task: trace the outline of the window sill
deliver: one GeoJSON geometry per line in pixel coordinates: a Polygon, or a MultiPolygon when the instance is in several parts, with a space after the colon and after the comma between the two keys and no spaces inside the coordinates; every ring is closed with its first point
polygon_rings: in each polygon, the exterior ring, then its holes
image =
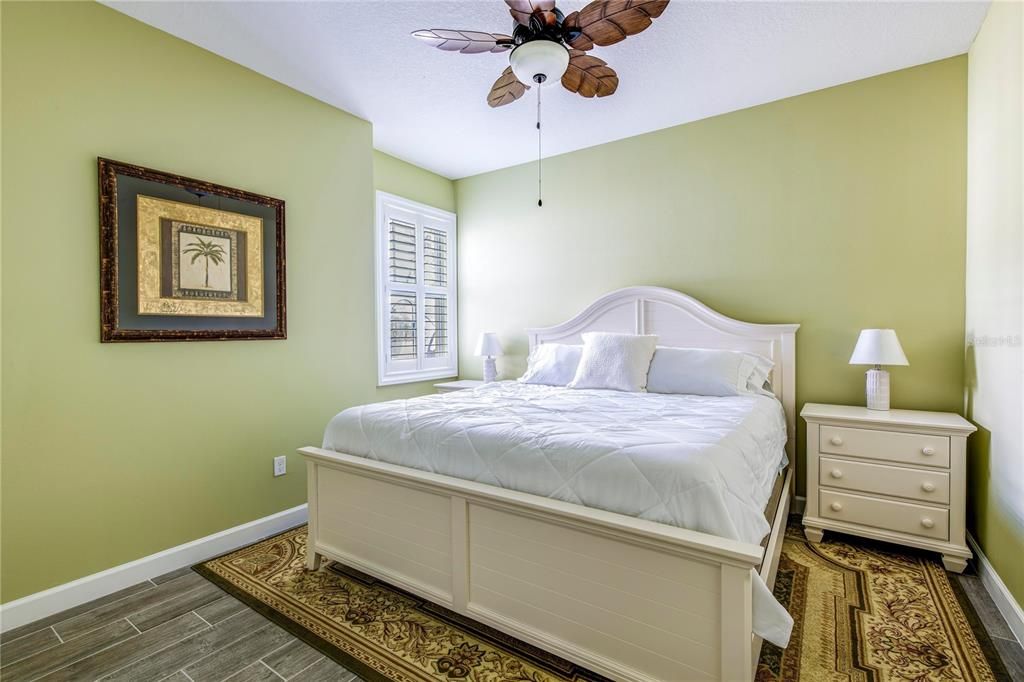
{"type": "Polygon", "coordinates": [[[378,377],[378,387],[417,383],[442,379],[454,378],[458,376],[458,371],[455,369],[447,369],[396,374],[388,376],[378,377]]]}

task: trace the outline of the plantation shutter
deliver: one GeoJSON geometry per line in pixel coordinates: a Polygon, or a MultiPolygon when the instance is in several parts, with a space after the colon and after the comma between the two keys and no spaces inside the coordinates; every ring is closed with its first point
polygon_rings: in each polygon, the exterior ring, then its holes
{"type": "Polygon", "coordinates": [[[416,226],[393,220],[389,224],[389,280],[394,283],[415,284],[417,280],[416,253],[416,226]]]}
{"type": "Polygon", "coordinates": [[[426,305],[424,319],[425,344],[424,349],[426,358],[446,357],[448,353],[448,308],[447,297],[443,295],[429,294],[425,297],[426,305]]]}
{"type": "Polygon", "coordinates": [[[423,258],[424,262],[424,278],[426,283],[433,286],[443,287],[447,286],[447,255],[448,249],[446,232],[425,227],[424,232],[423,258]]]}
{"type": "Polygon", "coordinates": [[[454,216],[378,192],[378,223],[380,227],[378,242],[378,317],[380,324],[379,378],[382,384],[456,375],[455,339],[454,216]]]}
{"type": "Polygon", "coordinates": [[[415,294],[392,293],[389,298],[390,306],[390,349],[392,358],[398,360],[417,359],[417,300],[415,294]]]}

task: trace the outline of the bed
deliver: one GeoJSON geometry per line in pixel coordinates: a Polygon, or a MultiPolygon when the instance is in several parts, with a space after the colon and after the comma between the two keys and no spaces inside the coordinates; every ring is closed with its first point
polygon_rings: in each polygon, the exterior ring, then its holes
{"type": "Polygon", "coordinates": [[[772,395],[722,399],[590,391],[500,383],[472,391],[361,407],[341,413],[329,424],[322,447],[299,450],[307,460],[310,513],[307,565],[314,570],[322,557],[345,563],[618,680],[751,679],[761,641],[754,631],[773,627],[769,604],[792,488],[792,469],[779,466],[794,457],[795,325],[765,325],[732,321],[678,291],[636,286],[606,295],[564,325],[528,331],[530,344],[578,342],[582,333],[596,330],[657,334],[661,344],[753,351],[773,359],[772,395]],[[689,457],[712,447],[714,456],[689,457]]]}

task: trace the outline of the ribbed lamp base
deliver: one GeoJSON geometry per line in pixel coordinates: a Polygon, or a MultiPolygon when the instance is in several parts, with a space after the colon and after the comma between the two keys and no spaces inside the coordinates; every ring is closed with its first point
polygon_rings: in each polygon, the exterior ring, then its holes
{"type": "Polygon", "coordinates": [[[496,361],[494,357],[485,357],[483,365],[483,382],[488,383],[495,381],[497,377],[496,366],[496,361]]]}
{"type": "Polygon", "coordinates": [[[868,409],[883,411],[888,411],[890,408],[890,381],[888,371],[878,368],[874,368],[866,371],[866,400],[868,409]]]}

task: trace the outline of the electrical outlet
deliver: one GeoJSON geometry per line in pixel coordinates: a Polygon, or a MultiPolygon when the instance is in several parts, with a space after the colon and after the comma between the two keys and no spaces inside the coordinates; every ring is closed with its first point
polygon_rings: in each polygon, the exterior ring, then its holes
{"type": "Polygon", "coordinates": [[[286,473],[286,456],[278,456],[273,459],[274,465],[274,477],[285,475],[286,473]]]}

